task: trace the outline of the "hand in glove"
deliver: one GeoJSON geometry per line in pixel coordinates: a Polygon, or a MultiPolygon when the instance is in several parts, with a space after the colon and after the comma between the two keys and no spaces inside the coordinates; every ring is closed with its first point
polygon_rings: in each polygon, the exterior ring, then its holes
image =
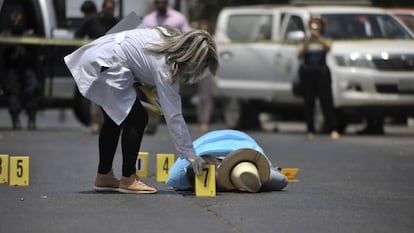
{"type": "Polygon", "coordinates": [[[205,162],[201,157],[197,156],[192,157],[188,158],[188,160],[191,164],[194,172],[196,175],[200,175],[202,172],[204,164],[205,166],[205,162]]]}

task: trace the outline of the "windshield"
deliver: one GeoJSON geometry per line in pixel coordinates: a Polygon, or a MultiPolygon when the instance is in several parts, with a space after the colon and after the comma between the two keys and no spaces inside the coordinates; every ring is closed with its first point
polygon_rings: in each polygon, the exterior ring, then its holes
{"type": "Polygon", "coordinates": [[[395,14],[395,16],[396,16],[414,33],[414,15],[408,14],[395,14]]]}
{"type": "Polygon", "coordinates": [[[324,35],[325,37],[335,39],[411,39],[411,36],[392,16],[383,14],[324,14],[323,16],[326,21],[326,29],[324,35]]]}

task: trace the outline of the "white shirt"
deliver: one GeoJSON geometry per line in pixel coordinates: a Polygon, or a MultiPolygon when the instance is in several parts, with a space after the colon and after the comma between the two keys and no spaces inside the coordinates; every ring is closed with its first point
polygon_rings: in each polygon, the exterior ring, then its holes
{"type": "Polygon", "coordinates": [[[179,94],[179,81],[174,81],[170,78],[171,72],[169,67],[165,62],[165,55],[157,54],[144,50],[153,43],[160,43],[161,39],[158,30],[147,28],[140,28],[132,30],[106,35],[78,49],[64,59],[76,82],[80,92],[87,98],[101,106],[111,119],[119,125],[125,120],[136,100],[137,96],[134,83],[139,82],[147,86],[156,88],[169,132],[179,156],[186,158],[195,156],[192,140],[182,114],[181,103],[181,98],[179,94]]]}

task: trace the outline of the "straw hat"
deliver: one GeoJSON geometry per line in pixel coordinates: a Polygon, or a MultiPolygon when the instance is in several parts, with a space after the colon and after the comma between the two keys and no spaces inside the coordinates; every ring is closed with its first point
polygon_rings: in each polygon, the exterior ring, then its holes
{"type": "Polygon", "coordinates": [[[262,183],[260,179],[258,170],[254,164],[250,162],[242,162],[240,163],[239,163],[233,168],[230,176],[232,184],[238,189],[242,191],[252,192],[256,192],[259,191],[260,187],[261,187],[262,183]]]}
{"type": "Polygon", "coordinates": [[[245,148],[243,149],[239,149],[229,153],[223,160],[217,169],[217,183],[222,187],[227,190],[231,190],[238,189],[244,191],[253,192],[257,192],[260,188],[262,184],[268,181],[270,174],[270,165],[267,159],[264,155],[257,151],[249,148],[245,148]]]}

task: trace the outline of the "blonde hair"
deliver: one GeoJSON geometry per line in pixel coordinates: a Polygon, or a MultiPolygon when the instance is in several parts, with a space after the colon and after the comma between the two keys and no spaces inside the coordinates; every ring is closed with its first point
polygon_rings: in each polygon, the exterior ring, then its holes
{"type": "Polygon", "coordinates": [[[186,83],[194,83],[201,80],[206,75],[202,75],[207,67],[214,76],[218,68],[218,61],[216,45],[212,37],[208,32],[200,30],[194,30],[186,33],[182,33],[170,26],[156,26],[155,29],[159,31],[163,42],[159,44],[152,44],[147,50],[157,53],[164,53],[166,57],[166,62],[169,66],[172,74],[171,77],[174,81],[179,78],[186,83]]]}

